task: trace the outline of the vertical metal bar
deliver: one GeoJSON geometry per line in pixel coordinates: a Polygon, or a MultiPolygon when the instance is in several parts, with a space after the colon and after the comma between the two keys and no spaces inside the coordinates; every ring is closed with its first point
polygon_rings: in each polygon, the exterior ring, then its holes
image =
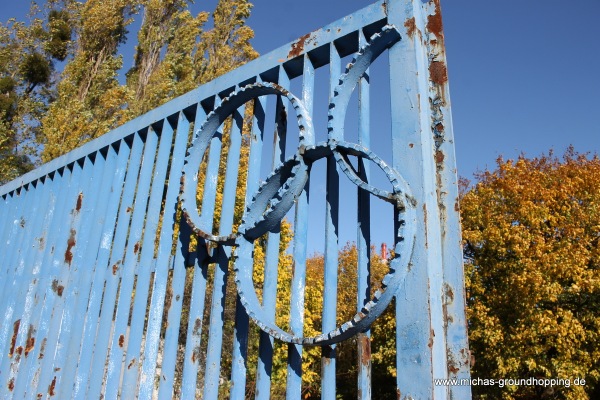
{"type": "Polygon", "coordinates": [[[189,226],[182,218],[179,224],[179,233],[176,245],[173,268],[171,305],[168,312],[164,343],[163,355],[161,367],[160,382],[158,390],[158,400],[169,400],[175,397],[174,390],[176,364],[179,351],[179,335],[182,313],[187,265],[189,257],[189,249],[191,230],[189,226]]]}
{"type": "MultiPolygon", "coordinates": [[[[360,311],[368,302],[370,298],[370,247],[371,243],[370,232],[370,197],[367,191],[357,188],[358,198],[358,206],[357,251],[358,255],[357,266],[357,310],[360,311]]],[[[358,358],[358,399],[371,399],[371,351],[370,330],[357,334],[358,358]]],[[[370,115],[369,111],[370,103],[369,76],[368,68],[358,83],[358,141],[364,148],[370,148],[370,115]]],[[[365,182],[369,182],[370,176],[369,164],[364,159],[358,158],[358,173],[365,182]]],[[[359,30],[359,48],[368,43],[362,30],[359,30]]]]}
{"type": "MultiPolygon", "coordinates": [[[[163,221],[161,227],[154,282],[146,332],[144,355],[141,372],[140,381],[139,397],[151,399],[154,386],[154,382],[160,337],[163,321],[164,302],[167,288],[168,272],[171,266],[170,261],[175,222],[177,211],[177,199],[179,192],[179,185],[189,131],[189,122],[184,113],[180,111],[176,124],[177,132],[172,153],[167,192],[164,201],[163,221]]],[[[167,119],[164,124],[171,124],[167,119]]]]}
{"type": "Polygon", "coordinates": [[[124,186],[119,206],[119,212],[116,222],[107,222],[104,227],[103,242],[105,238],[109,246],[101,246],[97,258],[97,268],[105,268],[104,279],[95,279],[91,294],[83,336],[82,349],[91,349],[82,355],[78,369],[78,375],[88,385],[87,390],[78,392],[76,398],[99,398],[103,383],[103,379],[98,379],[94,377],[104,377],[106,360],[112,331],[114,323],[114,309],[117,302],[117,292],[124,265],[124,255],[132,212],[134,198],[144,149],[144,142],[138,133],[132,135],[131,151],[124,186]]]}
{"type": "MultiPolygon", "coordinates": [[[[279,254],[280,230],[267,233],[267,239],[262,304],[269,322],[275,322],[279,254]]],[[[270,399],[270,390],[274,339],[269,335],[261,330],[259,334],[259,356],[257,368],[256,399],[270,399]]],[[[275,127],[273,145],[272,171],[284,162],[287,130],[287,111],[281,96],[277,96],[275,110],[275,127]]],[[[284,88],[289,89],[290,84],[288,76],[284,68],[279,66],[278,84],[284,88]]]]}
{"type": "Polygon", "coordinates": [[[66,302],[67,294],[73,290],[72,283],[73,277],[71,273],[72,261],[76,254],[85,243],[87,230],[82,226],[82,222],[86,217],[88,210],[84,202],[92,200],[88,197],[90,188],[100,184],[101,175],[104,164],[104,158],[96,153],[93,162],[91,157],[86,157],[82,168],[81,177],[75,184],[79,183],[78,194],[72,203],[73,207],[70,218],[69,232],[63,232],[64,236],[59,237],[53,263],[59,265],[57,281],[59,285],[64,287],[54,299],[50,312],[42,314],[43,319],[50,317],[45,356],[39,368],[40,372],[38,386],[41,390],[51,387],[53,392],[59,390],[60,370],[65,366],[60,363],[60,349],[57,342],[64,327],[63,322],[67,322],[70,316],[70,304],[66,302]],[[78,240],[82,242],[77,246],[78,240]]]}
{"type": "MultiPolygon", "coordinates": [[[[217,399],[221,364],[221,359],[223,340],[224,311],[228,274],[229,258],[232,250],[228,247],[218,246],[216,252],[218,267],[215,273],[209,332],[209,338],[206,363],[204,391],[204,399],[217,399]]],[[[241,135],[245,105],[234,112],[230,134],[230,142],[228,153],[219,230],[221,235],[225,235],[231,232],[233,225],[235,200],[236,196],[239,160],[240,156],[241,135]]]]}
{"type": "MultiPolygon", "coordinates": [[[[198,238],[198,251],[195,261],[189,314],[184,361],[184,365],[181,388],[181,398],[197,398],[196,391],[198,371],[200,365],[201,339],[208,271],[206,243],[202,238],[198,238]]],[[[208,230],[212,232],[213,212],[208,210],[214,210],[214,201],[216,193],[216,180],[208,179],[211,174],[217,174],[220,160],[220,143],[219,139],[213,139],[210,144],[203,192],[201,222],[208,230]]],[[[206,117],[206,113],[198,103],[194,125],[195,135],[199,135],[199,130],[206,117]]]]}
{"type": "Polygon", "coordinates": [[[446,358],[442,323],[441,295],[437,287],[436,276],[441,276],[441,251],[439,217],[437,210],[433,134],[430,127],[429,98],[422,94],[428,92],[428,55],[421,36],[414,32],[425,32],[425,21],[422,1],[412,0],[407,4],[397,0],[390,0],[388,4],[389,22],[398,28],[403,39],[389,50],[391,98],[393,167],[402,173],[409,184],[417,201],[417,242],[426,244],[415,247],[412,257],[413,265],[406,278],[404,288],[417,287],[424,289],[419,291],[405,291],[396,298],[397,389],[402,395],[417,398],[445,398],[445,388],[433,385],[432,373],[437,379],[446,375],[446,358]]]}
{"type": "Polygon", "coordinates": [[[80,359],[87,353],[89,348],[82,347],[87,316],[97,322],[97,316],[90,314],[86,316],[86,312],[91,304],[94,282],[104,282],[105,266],[90,260],[96,260],[100,249],[110,245],[105,230],[109,226],[114,227],[118,210],[128,160],[130,154],[129,147],[124,143],[118,143],[118,149],[112,145],[108,147],[107,151],[105,168],[106,172],[95,206],[95,216],[86,223],[91,228],[91,232],[84,255],[81,251],[75,261],[79,264],[89,263],[91,269],[79,271],[78,297],[76,297],[72,331],[64,341],[64,346],[69,348],[65,354],[66,362],[63,372],[63,379],[72,379],[73,386],[64,384],[60,393],[60,397],[76,396],[81,391],[86,392],[88,372],[82,375],[77,374],[77,368],[80,359]]]}
{"type": "Polygon", "coordinates": [[[160,128],[160,143],[155,163],[150,196],[144,227],[143,239],[140,251],[140,260],[137,266],[137,277],[134,302],[131,314],[131,322],[129,336],[127,343],[127,354],[125,360],[127,367],[124,371],[121,392],[122,398],[134,398],[139,384],[139,370],[142,363],[141,347],[144,333],[151,274],[153,270],[156,234],[159,223],[159,217],[163,200],[164,184],[167,172],[168,162],[172,148],[173,128],[166,118],[160,128]]]}
{"type": "MultiPolygon", "coordinates": [[[[104,383],[105,387],[104,392],[105,398],[117,398],[120,391],[120,379],[123,366],[123,360],[127,347],[129,332],[128,324],[137,263],[146,216],[146,208],[150,195],[150,188],[156,153],[159,138],[154,129],[148,127],[145,143],[142,163],[136,189],[135,203],[131,204],[133,213],[127,239],[127,245],[124,258],[119,269],[121,276],[118,301],[115,305],[103,303],[102,314],[109,313],[112,319],[113,329],[112,337],[107,364],[107,374],[104,383]],[[116,314],[112,316],[116,306],[116,314]]],[[[96,382],[92,381],[89,392],[94,393],[99,389],[96,382]]],[[[98,353],[104,350],[96,347],[98,353]]],[[[98,335],[102,334],[99,330],[98,335]]]]}
{"type": "MultiPolygon", "coordinates": [[[[325,237],[324,284],[322,326],[323,332],[328,332],[336,328],[338,279],[338,255],[339,203],[339,175],[337,169],[337,164],[333,156],[329,156],[327,160],[326,193],[325,237]]],[[[336,396],[336,345],[322,346],[322,360],[321,399],[326,400],[334,400],[336,396]]],[[[341,60],[335,42],[330,42],[330,60],[329,99],[332,100],[335,88],[338,83],[341,67],[341,60]]],[[[343,140],[343,137],[332,137],[337,140],[343,140]]]]}
{"type": "MultiPolygon", "coordinates": [[[[239,295],[236,295],[236,309],[234,333],[234,343],[232,363],[232,385],[230,393],[230,398],[243,398],[245,395],[246,383],[246,372],[247,352],[249,329],[249,318],[239,299],[239,295]]],[[[253,118],[252,129],[249,136],[249,148],[246,184],[246,189],[245,204],[249,204],[253,196],[258,189],[260,169],[261,166],[267,97],[260,97],[254,100],[253,118]]],[[[261,81],[259,76],[256,81],[261,81]]]]}
{"type": "MultiPolygon", "coordinates": [[[[297,336],[303,336],[305,287],[306,273],[306,245],[308,229],[309,182],[308,180],[305,187],[297,201],[296,206],[294,233],[294,253],[290,308],[290,327],[293,334],[297,336]]],[[[299,398],[302,390],[302,345],[289,344],[288,349],[287,385],[286,398],[290,400],[299,398]]],[[[304,63],[302,93],[303,102],[308,113],[312,116],[314,83],[314,67],[307,53],[304,54],[304,63]]],[[[306,145],[313,145],[315,138],[307,136],[304,140],[306,145]]]]}

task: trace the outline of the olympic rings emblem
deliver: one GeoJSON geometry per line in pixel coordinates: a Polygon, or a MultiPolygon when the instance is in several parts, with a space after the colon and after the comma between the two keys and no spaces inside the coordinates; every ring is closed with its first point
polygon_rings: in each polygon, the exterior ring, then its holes
{"type": "Polygon", "coordinates": [[[314,132],[310,116],[300,100],[283,87],[273,83],[255,83],[244,87],[224,99],[220,106],[210,113],[198,133],[187,156],[183,172],[181,198],[182,210],[194,232],[205,239],[225,245],[236,245],[234,268],[236,285],[241,302],[248,314],[263,331],[285,342],[306,345],[326,345],[339,342],[367,329],[388,305],[407,275],[415,238],[416,206],[408,185],[397,171],[389,166],[375,154],[362,146],[335,139],[343,137],[343,123],[350,96],[368,67],[381,53],[399,40],[400,35],[394,26],[385,26],[361,49],[340,79],[330,106],[327,142],[311,145],[314,132]],[[390,263],[390,272],[383,278],[381,291],[377,291],[373,297],[352,319],[333,330],[314,337],[300,337],[285,331],[270,321],[256,294],[252,278],[254,241],[279,224],[306,186],[313,162],[332,154],[340,169],[353,183],[377,197],[394,205],[396,218],[395,254],[390,263]],[[236,109],[252,99],[269,94],[279,95],[287,98],[295,110],[300,132],[299,151],[274,170],[260,187],[247,208],[237,233],[220,236],[210,234],[202,224],[196,205],[197,174],[202,158],[218,128],[236,109]],[[362,180],[350,162],[347,156],[358,156],[371,161],[380,168],[391,183],[392,191],[381,190],[362,180]]]}

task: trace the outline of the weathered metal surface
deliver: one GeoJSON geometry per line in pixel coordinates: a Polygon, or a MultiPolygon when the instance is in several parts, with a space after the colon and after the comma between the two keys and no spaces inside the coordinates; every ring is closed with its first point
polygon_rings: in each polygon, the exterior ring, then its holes
{"type": "Polygon", "coordinates": [[[271,397],[276,348],[287,346],[286,398],[295,399],[303,393],[304,346],[321,346],[321,394],[323,399],[336,399],[337,352],[341,342],[355,337],[357,396],[367,400],[374,392],[370,342],[375,339],[369,329],[395,298],[396,384],[387,391],[403,399],[470,398],[470,388],[435,386],[434,379],[469,377],[453,136],[439,1],[383,0],[303,37],[154,110],[0,188],[0,398],[206,398],[271,397]],[[317,334],[305,333],[309,226],[313,222],[312,205],[325,196],[322,325],[317,334]],[[348,217],[342,211],[350,196],[356,203],[356,314],[340,324],[336,306],[346,288],[339,285],[340,230],[348,217]],[[387,203],[394,244],[382,285],[372,279],[372,236],[377,227],[372,209],[387,203]],[[380,94],[373,84],[384,65],[389,104],[390,129],[372,128],[382,116],[380,94]],[[287,253],[292,259],[288,310],[279,310],[280,260],[287,253]],[[281,230],[284,217],[294,226],[291,248],[281,255],[281,230]],[[323,191],[313,191],[318,165],[324,165],[323,191]],[[291,317],[285,329],[276,323],[281,312],[291,317]],[[265,266],[257,285],[255,263],[265,266]],[[343,73],[341,60],[353,55],[343,73]],[[327,80],[323,92],[319,86],[323,75],[327,80]],[[339,192],[346,184],[354,194],[339,192]]]}

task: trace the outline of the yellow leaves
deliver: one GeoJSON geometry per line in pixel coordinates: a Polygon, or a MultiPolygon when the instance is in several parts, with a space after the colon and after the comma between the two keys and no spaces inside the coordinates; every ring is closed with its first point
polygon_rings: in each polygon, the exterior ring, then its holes
{"type": "MultiPolygon", "coordinates": [[[[588,377],[588,394],[598,382],[594,377],[599,367],[592,362],[589,354],[598,354],[600,350],[597,334],[600,321],[600,269],[598,253],[600,190],[600,159],[586,158],[569,149],[561,161],[551,155],[533,159],[521,158],[515,162],[499,160],[497,170],[480,174],[478,183],[461,197],[463,235],[465,242],[467,298],[471,346],[478,360],[473,371],[475,376],[526,377],[530,374],[562,378],[588,377]]],[[[489,395],[495,398],[526,398],[532,394],[527,388],[515,387],[511,389],[487,388],[489,395]]],[[[560,391],[564,398],[590,398],[572,386],[560,391]]],[[[475,394],[483,394],[483,388],[475,388],[475,394]]]]}

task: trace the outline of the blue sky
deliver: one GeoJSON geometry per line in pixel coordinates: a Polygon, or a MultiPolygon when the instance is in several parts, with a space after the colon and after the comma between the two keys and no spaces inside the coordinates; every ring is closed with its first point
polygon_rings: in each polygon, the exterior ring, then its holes
{"type": "MultiPolygon", "coordinates": [[[[494,167],[497,156],[513,158],[523,152],[528,156],[535,156],[552,149],[560,155],[571,143],[579,152],[600,152],[600,112],[597,107],[600,94],[600,47],[597,18],[600,14],[600,0],[575,0],[567,2],[558,0],[492,1],[441,0],[446,41],[458,167],[460,176],[470,178],[475,171],[494,167]]],[[[309,32],[370,4],[371,0],[255,0],[253,13],[248,23],[255,31],[254,47],[264,54],[309,32]]],[[[29,6],[29,0],[0,0],[0,20],[4,21],[12,16],[23,17],[29,6]]],[[[211,9],[217,0],[197,1],[194,10],[211,9]]]]}
{"type": "MultiPolygon", "coordinates": [[[[600,112],[597,107],[600,94],[600,48],[597,19],[600,14],[600,0],[521,0],[489,1],[441,0],[447,53],[458,170],[459,175],[471,179],[476,171],[495,167],[496,157],[514,158],[523,153],[530,158],[552,150],[560,156],[570,144],[579,152],[600,153],[600,112]]],[[[248,23],[255,31],[254,46],[262,55],[309,32],[345,16],[369,4],[372,0],[255,0],[253,13],[248,23]]],[[[11,15],[22,19],[28,8],[29,0],[0,0],[0,20],[6,21],[11,15]]],[[[192,10],[212,10],[217,0],[197,0],[192,10]]],[[[313,243],[309,247],[319,251],[320,244],[313,243]]],[[[130,58],[125,60],[125,69],[132,65],[130,58]]],[[[387,239],[372,237],[376,243],[387,239]]],[[[132,24],[130,31],[135,32],[136,26],[132,24]]]]}

